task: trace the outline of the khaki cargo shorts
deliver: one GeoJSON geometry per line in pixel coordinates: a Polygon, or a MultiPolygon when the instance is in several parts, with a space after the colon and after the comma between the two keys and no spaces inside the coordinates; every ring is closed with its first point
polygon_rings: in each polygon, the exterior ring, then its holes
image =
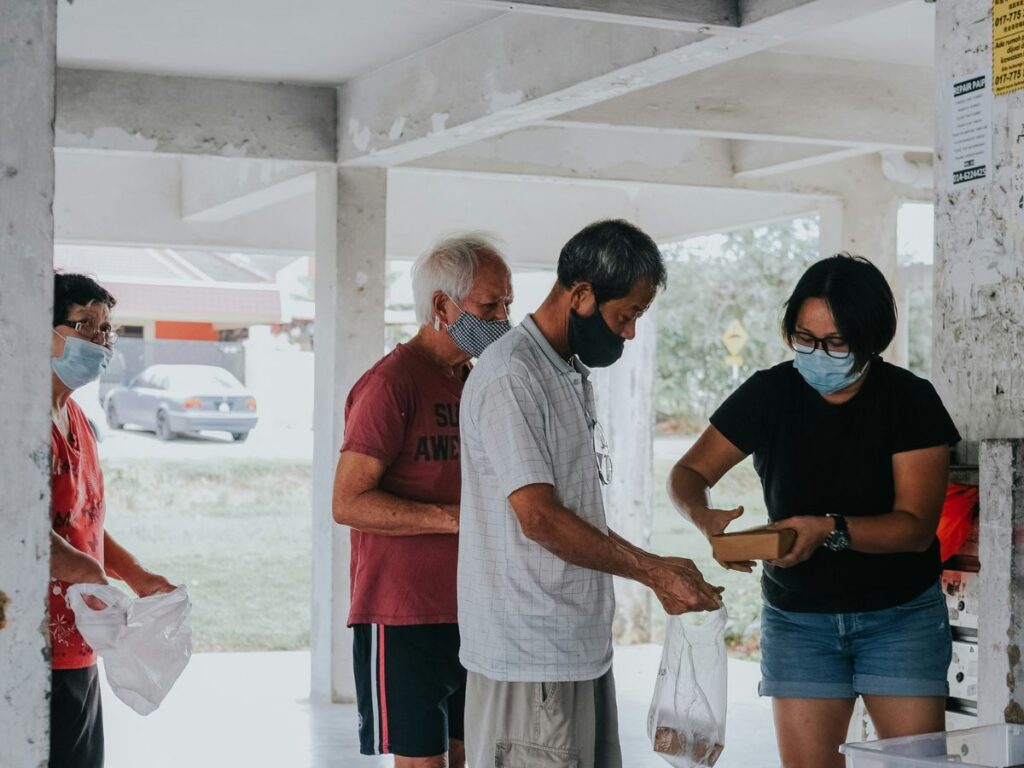
{"type": "Polygon", "coordinates": [[[574,682],[532,683],[495,681],[474,672],[468,672],[465,714],[465,741],[467,761],[472,768],[621,768],[622,762],[618,733],[617,711],[613,673],[609,671],[596,680],[574,682]]]}

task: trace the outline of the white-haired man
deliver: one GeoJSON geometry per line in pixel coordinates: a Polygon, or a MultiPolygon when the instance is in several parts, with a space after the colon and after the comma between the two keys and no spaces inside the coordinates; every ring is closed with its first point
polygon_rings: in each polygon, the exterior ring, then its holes
{"type": "Polygon", "coordinates": [[[354,630],[354,659],[362,754],[394,754],[396,768],[460,768],[464,765],[463,724],[466,672],[459,661],[460,646],[456,602],[460,485],[459,403],[471,360],[509,329],[508,308],[512,301],[511,272],[498,250],[485,236],[470,234],[444,239],[416,261],[412,276],[419,332],[379,361],[357,382],[346,402],[345,436],[334,484],[333,511],[335,522],[351,527],[351,607],[348,623],[354,630]]]}

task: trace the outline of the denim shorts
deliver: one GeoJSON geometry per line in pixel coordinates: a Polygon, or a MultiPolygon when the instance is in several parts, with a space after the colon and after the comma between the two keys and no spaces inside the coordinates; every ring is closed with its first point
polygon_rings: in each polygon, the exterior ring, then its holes
{"type": "Polygon", "coordinates": [[[948,695],[947,673],[952,653],[948,611],[940,585],[936,583],[917,597],[899,606],[871,612],[837,614],[782,611],[765,602],[762,613],[761,664],[762,680],[758,690],[761,696],[785,698],[855,698],[859,695],[944,697],[948,695]]]}

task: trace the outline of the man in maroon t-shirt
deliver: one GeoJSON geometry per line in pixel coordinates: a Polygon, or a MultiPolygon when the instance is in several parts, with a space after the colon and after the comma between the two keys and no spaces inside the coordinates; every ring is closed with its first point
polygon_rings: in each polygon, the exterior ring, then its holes
{"type": "Polygon", "coordinates": [[[351,527],[351,607],[348,623],[354,630],[354,660],[362,754],[394,754],[396,768],[463,768],[463,713],[466,673],[460,663],[456,600],[460,486],[459,403],[471,360],[509,329],[507,309],[512,300],[511,274],[500,253],[484,236],[471,234],[445,239],[415,262],[412,278],[420,332],[376,363],[354,386],[345,405],[345,437],[335,479],[333,502],[334,521],[351,527]]]}

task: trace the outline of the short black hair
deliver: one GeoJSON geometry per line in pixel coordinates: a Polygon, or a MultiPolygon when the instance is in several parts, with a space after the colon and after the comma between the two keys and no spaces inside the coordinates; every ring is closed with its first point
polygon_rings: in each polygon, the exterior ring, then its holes
{"type": "Polygon", "coordinates": [[[839,332],[848,343],[858,362],[863,362],[886,349],[895,336],[897,325],[897,307],[894,295],[882,272],[866,258],[843,252],[816,262],[801,277],[786,303],[782,326],[783,335],[789,342],[796,332],[797,317],[804,302],[811,298],[821,298],[828,303],[839,332]]]}
{"type": "Polygon", "coordinates": [[[91,303],[96,302],[104,304],[111,309],[116,305],[116,299],[93,279],[85,275],[75,274],[55,273],[54,281],[53,327],[66,323],[73,305],[87,306],[91,303]]]}
{"type": "Polygon", "coordinates": [[[646,282],[656,289],[666,287],[667,272],[661,252],[651,237],[634,225],[623,219],[597,221],[587,226],[571,238],[562,249],[558,262],[557,273],[559,283],[568,290],[576,282],[589,282],[592,286],[598,304],[627,296],[638,282],[646,282]]]}

